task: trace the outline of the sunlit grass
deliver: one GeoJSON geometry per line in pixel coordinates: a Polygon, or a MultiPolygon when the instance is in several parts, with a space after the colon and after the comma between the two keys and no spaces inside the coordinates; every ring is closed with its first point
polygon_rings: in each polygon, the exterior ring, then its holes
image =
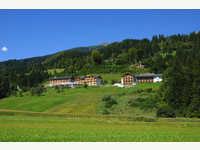
{"type": "Polygon", "coordinates": [[[141,122],[123,121],[108,119],[99,120],[95,119],[86,119],[55,118],[26,117],[20,116],[0,116],[0,141],[13,141],[13,142],[17,141],[24,142],[33,141],[37,142],[42,141],[78,141],[93,142],[91,141],[120,142],[141,142],[148,141],[152,142],[156,141],[161,142],[185,142],[183,141],[191,142],[200,141],[200,134],[196,134],[200,132],[200,122],[141,122]]]}

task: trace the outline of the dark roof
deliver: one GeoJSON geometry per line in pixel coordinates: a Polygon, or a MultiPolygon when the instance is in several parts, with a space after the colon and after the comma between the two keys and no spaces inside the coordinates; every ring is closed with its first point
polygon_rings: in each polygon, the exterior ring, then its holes
{"type": "Polygon", "coordinates": [[[123,77],[128,75],[132,76],[134,76],[130,73],[128,72],[120,76],[123,77]]]}
{"type": "Polygon", "coordinates": [[[161,77],[163,75],[161,74],[147,73],[149,74],[141,74],[135,75],[136,79],[138,77],[161,77]]]}
{"type": "Polygon", "coordinates": [[[92,76],[95,78],[103,78],[100,76],[92,76]]]}
{"type": "Polygon", "coordinates": [[[72,79],[72,77],[70,76],[67,76],[63,77],[55,77],[49,79],[51,80],[61,80],[72,79]]]}

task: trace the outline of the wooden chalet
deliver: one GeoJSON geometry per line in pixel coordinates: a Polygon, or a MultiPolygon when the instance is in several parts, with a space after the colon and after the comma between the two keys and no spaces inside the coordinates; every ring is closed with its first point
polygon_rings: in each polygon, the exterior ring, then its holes
{"type": "Polygon", "coordinates": [[[80,85],[83,85],[85,82],[85,77],[81,76],[83,77],[76,77],[74,78],[74,82],[80,85]]]}
{"type": "Polygon", "coordinates": [[[134,83],[134,76],[132,74],[128,73],[127,73],[121,76],[121,84],[127,86],[135,84],[134,83]]]}
{"type": "Polygon", "coordinates": [[[84,77],[84,82],[89,86],[97,86],[101,85],[101,81],[102,77],[100,76],[88,75],[84,77]]]}
{"type": "Polygon", "coordinates": [[[137,83],[150,83],[161,82],[162,80],[162,74],[153,74],[155,73],[143,74],[133,75],[129,73],[127,73],[121,76],[121,83],[123,86],[127,86],[134,85],[137,83]]]}

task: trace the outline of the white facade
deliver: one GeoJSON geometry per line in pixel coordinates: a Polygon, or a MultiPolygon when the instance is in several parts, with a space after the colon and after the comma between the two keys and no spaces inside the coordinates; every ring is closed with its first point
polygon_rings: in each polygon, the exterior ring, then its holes
{"type": "Polygon", "coordinates": [[[124,85],[119,83],[116,83],[112,86],[120,87],[124,87],[124,85]]]}
{"type": "Polygon", "coordinates": [[[76,86],[76,85],[80,85],[78,83],[74,82],[64,82],[60,83],[54,84],[49,84],[49,87],[60,86],[67,86],[72,88],[76,86]]]}
{"type": "Polygon", "coordinates": [[[154,84],[156,82],[161,82],[162,80],[162,78],[157,76],[158,77],[154,77],[153,80],[154,84]]]}
{"type": "Polygon", "coordinates": [[[113,83],[113,86],[120,87],[131,87],[137,84],[135,83],[134,83],[131,85],[124,85],[119,83],[115,83],[114,85],[113,83]]]}
{"type": "Polygon", "coordinates": [[[124,83],[123,82],[123,78],[121,78],[121,82],[122,86],[124,83]]]}

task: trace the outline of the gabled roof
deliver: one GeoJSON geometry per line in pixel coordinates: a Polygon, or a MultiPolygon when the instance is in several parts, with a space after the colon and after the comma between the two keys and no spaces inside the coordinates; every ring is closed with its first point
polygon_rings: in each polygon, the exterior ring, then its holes
{"type": "Polygon", "coordinates": [[[134,76],[130,73],[128,72],[120,76],[123,77],[128,75],[132,76],[134,76]]]}

